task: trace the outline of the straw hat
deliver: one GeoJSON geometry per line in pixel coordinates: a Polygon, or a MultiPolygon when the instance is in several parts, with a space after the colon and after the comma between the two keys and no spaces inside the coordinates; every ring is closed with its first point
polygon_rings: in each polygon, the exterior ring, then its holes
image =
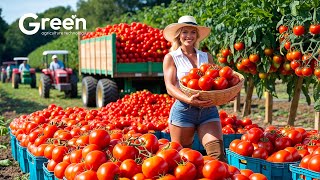
{"type": "Polygon", "coordinates": [[[198,29],[199,35],[198,42],[202,41],[205,38],[210,34],[211,30],[209,27],[201,26],[198,25],[194,17],[192,16],[183,16],[179,18],[178,23],[174,23],[169,25],[164,29],[163,34],[165,39],[170,42],[173,42],[174,39],[176,34],[176,31],[182,27],[188,26],[195,27],[198,29]]]}

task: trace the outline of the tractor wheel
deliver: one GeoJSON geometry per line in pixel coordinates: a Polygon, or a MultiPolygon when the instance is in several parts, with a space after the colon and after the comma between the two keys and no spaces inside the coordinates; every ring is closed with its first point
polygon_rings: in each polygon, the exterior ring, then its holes
{"type": "Polygon", "coordinates": [[[117,85],[114,81],[107,79],[100,79],[97,85],[96,94],[96,106],[98,107],[102,107],[108,104],[108,103],[117,101],[119,97],[118,89],[117,85]]]}
{"type": "Polygon", "coordinates": [[[71,90],[69,91],[65,91],[65,95],[66,97],[75,98],[78,96],[77,84],[78,80],[77,76],[74,74],[73,73],[70,77],[71,90]]]}
{"type": "Polygon", "coordinates": [[[7,73],[1,73],[1,82],[4,83],[6,82],[6,77],[7,79],[6,74],[7,73]]]}
{"type": "Polygon", "coordinates": [[[12,79],[12,86],[14,89],[18,89],[19,86],[20,76],[19,74],[15,74],[14,72],[12,79]]]}
{"type": "Polygon", "coordinates": [[[39,93],[40,97],[45,98],[49,98],[50,90],[51,86],[51,82],[50,77],[44,74],[41,74],[40,78],[39,89],[39,93]]]}
{"type": "Polygon", "coordinates": [[[36,88],[36,74],[34,73],[35,74],[30,74],[31,78],[31,83],[30,84],[31,88],[36,88]]]}
{"type": "Polygon", "coordinates": [[[96,92],[97,80],[94,78],[90,76],[86,76],[88,77],[84,77],[82,81],[82,99],[84,106],[89,107],[95,107],[96,103],[95,104],[96,96],[96,92]]]}

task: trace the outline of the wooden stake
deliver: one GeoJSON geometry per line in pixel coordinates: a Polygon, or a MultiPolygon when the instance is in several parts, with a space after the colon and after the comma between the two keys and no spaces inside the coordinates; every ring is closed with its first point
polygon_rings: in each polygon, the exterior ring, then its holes
{"type": "Polygon", "coordinates": [[[273,102],[273,98],[270,92],[268,91],[266,91],[265,94],[266,99],[265,102],[265,119],[264,123],[272,124],[272,118],[273,102]]]}
{"type": "Polygon", "coordinates": [[[294,123],[298,107],[300,95],[303,81],[303,77],[299,77],[296,83],[295,83],[296,85],[294,90],[294,94],[290,105],[289,117],[288,118],[287,124],[291,126],[294,126],[294,123]]]}
{"type": "Polygon", "coordinates": [[[251,108],[252,96],[254,87],[254,83],[252,78],[249,77],[249,83],[247,87],[247,93],[243,108],[242,118],[243,117],[248,116],[251,112],[251,108]]]}
{"type": "Polygon", "coordinates": [[[234,112],[240,112],[240,92],[239,92],[235,100],[234,101],[234,112]]]}
{"type": "Polygon", "coordinates": [[[314,129],[320,131],[320,112],[315,112],[315,125],[314,129]]]}

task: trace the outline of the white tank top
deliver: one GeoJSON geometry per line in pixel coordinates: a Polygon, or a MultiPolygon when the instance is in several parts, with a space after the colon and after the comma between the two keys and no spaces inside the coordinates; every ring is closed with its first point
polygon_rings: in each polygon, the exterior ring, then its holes
{"type": "MultiPolygon", "coordinates": [[[[173,58],[177,71],[177,80],[179,80],[184,76],[188,74],[188,73],[193,67],[191,63],[187,57],[183,55],[181,48],[179,47],[178,49],[169,53],[173,58]]],[[[207,63],[208,63],[208,54],[205,52],[203,52],[195,48],[197,57],[197,68],[199,68],[202,64],[207,63]]],[[[179,86],[179,82],[177,85],[179,86]]]]}

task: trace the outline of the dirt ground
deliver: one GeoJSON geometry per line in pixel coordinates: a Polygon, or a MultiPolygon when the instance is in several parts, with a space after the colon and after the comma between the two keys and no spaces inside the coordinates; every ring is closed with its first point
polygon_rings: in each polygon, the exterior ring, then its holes
{"type": "MultiPolygon", "coordinates": [[[[9,135],[0,137],[0,144],[5,144],[9,148],[0,150],[0,160],[9,159],[13,161],[13,165],[6,167],[0,167],[0,179],[25,179],[24,176],[25,176],[21,171],[17,162],[13,160],[11,154],[10,139],[9,135]]],[[[313,129],[314,125],[314,111],[313,106],[308,106],[307,104],[301,103],[298,108],[297,115],[295,123],[295,126],[299,126],[308,129],[313,129]]],[[[273,104],[273,120],[272,125],[279,126],[285,126],[287,123],[288,114],[290,106],[290,103],[286,101],[281,101],[275,100],[273,104]]],[[[265,102],[263,99],[253,98],[252,105],[251,113],[248,117],[252,119],[255,124],[256,122],[260,126],[265,128],[268,124],[263,123],[265,117],[264,113],[265,109],[265,102]]],[[[0,112],[6,119],[12,119],[18,116],[15,111],[9,111],[5,112],[0,112]]],[[[219,108],[219,110],[224,109],[229,113],[233,113],[233,103],[229,104],[219,108]]],[[[242,119],[241,112],[237,112],[238,119],[242,119]]],[[[244,97],[242,97],[240,102],[244,102],[244,97]]],[[[241,103],[241,111],[243,105],[241,103]]]]}

